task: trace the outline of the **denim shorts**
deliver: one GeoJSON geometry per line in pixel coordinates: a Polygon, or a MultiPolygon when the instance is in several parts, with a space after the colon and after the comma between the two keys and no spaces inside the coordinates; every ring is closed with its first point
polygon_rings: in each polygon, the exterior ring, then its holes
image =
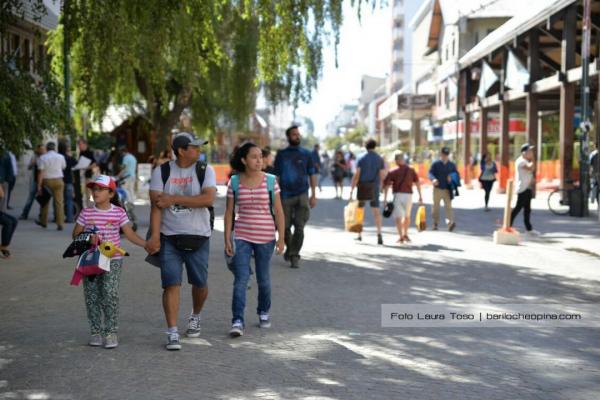
{"type": "Polygon", "coordinates": [[[161,237],[160,263],[162,287],[165,288],[171,286],[179,286],[182,282],[183,264],[185,264],[189,284],[199,288],[203,288],[207,286],[208,267],[210,239],[206,240],[198,250],[192,251],[188,251],[178,250],[172,240],[162,234],[161,237]]]}

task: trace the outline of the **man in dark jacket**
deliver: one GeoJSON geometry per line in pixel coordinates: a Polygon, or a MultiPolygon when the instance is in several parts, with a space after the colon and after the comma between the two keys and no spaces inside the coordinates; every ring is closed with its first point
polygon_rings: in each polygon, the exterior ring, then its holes
{"type": "Polygon", "coordinates": [[[445,214],[448,230],[453,231],[456,225],[454,220],[454,216],[452,206],[452,196],[450,190],[452,187],[452,174],[455,173],[458,177],[458,172],[454,163],[449,160],[450,151],[448,147],[443,147],[441,150],[440,159],[435,161],[431,166],[429,170],[429,178],[434,186],[433,199],[433,209],[432,213],[433,221],[433,230],[437,230],[439,221],[439,210],[441,200],[444,200],[445,214]]]}

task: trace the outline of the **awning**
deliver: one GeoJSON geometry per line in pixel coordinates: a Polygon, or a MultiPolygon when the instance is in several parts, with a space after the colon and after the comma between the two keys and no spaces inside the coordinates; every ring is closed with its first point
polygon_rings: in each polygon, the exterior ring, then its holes
{"type": "Polygon", "coordinates": [[[538,25],[557,12],[572,4],[577,2],[577,0],[528,0],[527,5],[523,7],[523,12],[517,15],[489,34],[459,60],[461,69],[473,64],[485,57],[492,52],[510,42],[516,37],[534,28],[538,25]]]}

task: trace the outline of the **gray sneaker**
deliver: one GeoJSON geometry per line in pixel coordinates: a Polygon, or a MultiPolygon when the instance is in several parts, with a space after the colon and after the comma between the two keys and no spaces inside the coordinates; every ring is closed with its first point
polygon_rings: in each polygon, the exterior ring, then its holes
{"type": "Polygon", "coordinates": [[[172,351],[176,351],[181,349],[181,345],[179,339],[179,334],[177,333],[167,333],[167,340],[166,349],[172,351]]]}
{"type": "Polygon", "coordinates": [[[200,326],[200,318],[190,315],[188,322],[188,327],[186,331],[186,336],[191,338],[195,338],[200,336],[201,331],[200,326]]]}
{"type": "Polygon", "coordinates": [[[268,314],[260,314],[259,317],[259,327],[262,328],[270,328],[271,326],[271,322],[268,314]]]}
{"type": "Polygon", "coordinates": [[[292,256],[290,259],[290,267],[295,269],[299,268],[299,257],[297,256],[292,256]]]}
{"type": "Polygon", "coordinates": [[[118,345],[118,340],[117,335],[113,333],[106,336],[104,343],[104,348],[107,349],[112,349],[117,347],[118,345]]]}
{"type": "Polygon", "coordinates": [[[234,338],[237,337],[243,336],[244,332],[243,322],[237,321],[232,324],[232,327],[229,332],[230,337],[234,338]]]}
{"type": "Polygon", "coordinates": [[[96,347],[102,346],[103,342],[102,336],[99,334],[92,334],[88,343],[89,346],[96,347]]]}

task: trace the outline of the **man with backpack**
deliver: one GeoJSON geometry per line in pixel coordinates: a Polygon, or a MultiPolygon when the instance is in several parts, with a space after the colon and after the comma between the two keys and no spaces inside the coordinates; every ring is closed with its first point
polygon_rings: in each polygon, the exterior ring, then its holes
{"type": "Polygon", "coordinates": [[[208,294],[207,282],[211,221],[215,217],[212,208],[216,192],[216,176],[212,167],[198,161],[201,146],[207,142],[183,131],[174,136],[172,146],[176,159],[162,165],[153,171],[150,186],[151,209],[150,228],[152,233],[148,241],[147,250],[151,254],[160,251],[159,255],[163,293],[163,305],[168,329],[166,350],[181,350],[177,325],[183,264],[185,263],[188,281],[192,286],[193,311],[189,318],[186,336],[197,338],[200,334],[200,313],[208,294]]]}
{"type": "Polygon", "coordinates": [[[298,126],[293,125],[285,131],[289,146],[277,153],[275,161],[275,173],[278,177],[281,190],[281,196],[285,218],[285,238],[286,248],[283,259],[290,262],[290,268],[299,268],[300,251],[304,240],[304,227],[310,216],[310,209],[315,207],[317,202],[316,195],[317,177],[313,159],[310,151],[301,147],[301,137],[298,126]],[[310,198],[308,194],[309,186],[311,191],[310,198]],[[294,226],[293,235],[290,229],[294,226]]]}

